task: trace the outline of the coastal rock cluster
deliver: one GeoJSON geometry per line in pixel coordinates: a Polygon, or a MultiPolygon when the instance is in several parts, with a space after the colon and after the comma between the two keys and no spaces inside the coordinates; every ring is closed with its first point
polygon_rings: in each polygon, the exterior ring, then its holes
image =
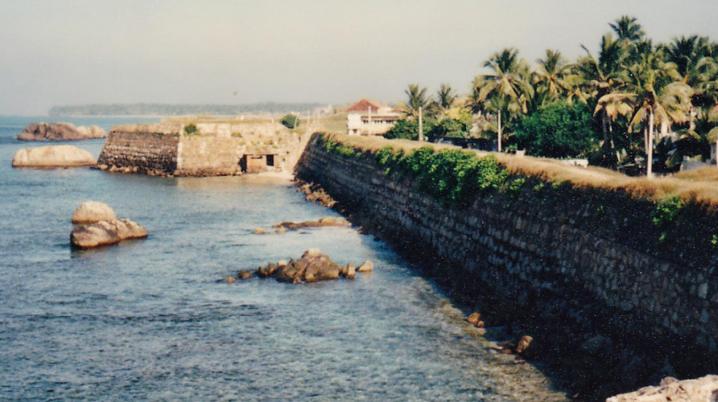
{"type": "Polygon", "coordinates": [[[21,141],[69,141],[102,138],[106,136],[105,130],[100,127],[95,125],[89,126],[76,126],[70,123],[31,123],[20,133],[18,134],[17,139],[21,141]]]}
{"type": "Polygon", "coordinates": [[[718,401],[718,375],[709,375],[700,378],[680,381],[672,377],[665,377],[658,386],[650,386],[642,388],[634,392],[617,395],[607,399],[607,402],[661,402],[665,401],[680,402],[713,402],[718,401]]]}
{"type": "Polygon", "coordinates": [[[72,218],[73,227],[70,238],[73,247],[84,249],[93,248],[119,243],[124,240],[130,239],[145,238],[148,234],[146,229],[142,226],[128,219],[118,219],[111,207],[104,203],[93,201],[84,201],[74,212],[72,218]]]}
{"type": "Polygon", "coordinates": [[[300,192],[304,193],[306,201],[314,202],[318,203],[328,208],[332,208],[336,205],[336,201],[318,184],[314,183],[305,182],[299,179],[294,179],[300,192]]]}
{"type": "Polygon", "coordinates": [[[283,260],[262,266],[255,270],[240,270],[236,276],[226,276],[225,281],[230,284],[238,280],[247,280],[257,276],[261,278],[273,278],[281,282],[296,284],[333,280],[341,278],[354,279],[357,272],[373,272],[373,265],[372,261],[366,261],[357,268],[353,264],[339,265],[328,256],[317,249],[309,249],[303,253],[299,259],[283,260]]]}
{"type": "Polygon", "coordinates": [[[66,145],[58,145],[54,146],[46,146],[30,148],[23,148],[16,151],[12,161],[12,166],[19,168],[58,168],[77,167],[94,166],[96,162],[94,157],[88,151],[74,146],[66,145]]]}

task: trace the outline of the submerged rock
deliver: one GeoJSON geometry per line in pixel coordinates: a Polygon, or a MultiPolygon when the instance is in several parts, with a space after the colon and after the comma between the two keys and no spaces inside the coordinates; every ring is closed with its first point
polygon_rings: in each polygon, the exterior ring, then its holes
{"type": "Polygon", "coordinates": [[[21,141],[59,141],[82,140],[87,139],[102,138],[106,137],[106,133],[104,129],[95,125],[87,127],[83,126],[77,127],[70,123],[30,123],[16,138],[21,141]]]}
{"type": "MultiPolygon", "coordinates": [[[[356,271],[353,264],[348,264],[342,267],[331,259],[331,258],[317,249],[310,249],[305,251],[299,259],[286,261],[282,259],[276,263],[270,263],[260,267],[255,271],[257,276],[264,278],[272,277],[279,281],[293,284],[308,283],[331,280],[335,280],[341,277],[348,279],[355,279],[356,271]]],[[[253,272],[247,270],[243,270],[238,273],[238,279],[249,279],[254,276],[253,272]]]]}
{"type": "Polygon", "coordinates": [[[370,260],[367,260],[359,266],[357,270],[357,271],[362,273],[367,272],[372,272],[374,267],[373,264],[374,263],[370,260]]]}
{"type": "Polygon", "coordinates": [[[12,162],[12,167],[39,168],[57,168],[94,166],[96,162],[94,157],[86,150],[70,145],[57,145],[55,146],[47,146],[19,149],[14,156],[12,162]]]}
{"type": "Polygon", "coordinates": [[[356,275],[356,269],[354,265],[350,263],[342,267],[340,271],[340,275],[348,279],[354,279],[356,275]]]}
{"type": "Polygon", "coordinates": [[[336,227],[340,227],[349,226],[350,224],[346,219],[339,217],[325,217],[317,220],[313,220],[298,222],[288,221],[282,222],[273,226],[275,229],[297,230],[305,228],[330,227],[332,226],[336,227]]]}
{"type": "Polygon", "coordinates": [[[708,375],[700,378],[680,381],[671,377],[664,378],[658,386],[650,386],[642,388],[634,392],[617,395],[607,399],[606,402],[656,402],[663,401],[682,402],[715,401],[718,397],[718,375],[708,375]]]}
{"type": "Polygon", "coordinates": [[[240,270],[237,275],[238,279],[243,280],[247,280],[252,278],[255,274],[255,272],[250,270],[240,270]]]}
{"type": "Polygon", "coordinates": [[[146,229],[142,226],[128,219],[117,219],[113,210],[106,204],[100,202],[90,201],[82,203],[74,212],[72,217],[73,229],[70,236],[72,246],[83,249],[92,248],[119,243],[124,240],[131,239],[145,238],[148,234],[146,229]]]}

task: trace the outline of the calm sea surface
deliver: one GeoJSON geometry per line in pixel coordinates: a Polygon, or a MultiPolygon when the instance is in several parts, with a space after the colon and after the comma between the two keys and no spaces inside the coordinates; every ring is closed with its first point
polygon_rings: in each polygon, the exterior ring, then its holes
{"type": "MultiPolygon", "coordinates": [[[[237,399],[242,400],[564,400],[537,368],[486,349],[487,341],[474,335],[465,325],[462,314],[441,291],[415,271],[383,243],[352,228],[331,228],[257,236],[252,230],[282,221],[314,219],[336,213],[308,202],[286,182],[253,178],[162,178],[104,173],[88,169],[50,170],[11,169],[11,157],[18,148],[45,144],[16,142],[15,136],[28,122],[48,119],[0,116],[0,399],[181,400],[237,399]],[[311,247],[319,248],[341,263],[374,260],[375,272],[357,279],[296,286],[263,279],[229,285],[217,281],[239,269],[297,256],[311,247]],[[68,242],[72,210],[82,201],[90,199],[108,202],[120,216],[130,218],[148,227],[150,238],[87,252],[71,251],[68,242]]],[[[109,130],[111,125],[152,120],[114,118],[110,119],[64,119],[79,124],[98,124],[109,130]]],[[[72,143],[99,155],[102,139],[72,143]]]]}

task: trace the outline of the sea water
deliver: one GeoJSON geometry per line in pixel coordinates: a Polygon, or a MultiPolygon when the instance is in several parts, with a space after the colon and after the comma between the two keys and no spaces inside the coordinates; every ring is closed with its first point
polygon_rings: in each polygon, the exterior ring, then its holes
{"type": "MultiPolygon", "coordinates": [[[[308,201],[286,180],[256,177],[165,178],[107,173],[86,168],[46,170],[12,169],[11,158],[18,148],[48,144],[20,142],[14,138],[27,123],[49,118],[0,117],[0,395],[0,399],[178,400],[417,400],[558,401],[566,398],[537,367],[487,348],[488,341],[472,332],[463,319],[465,314],[439,289],[382,242],[353,228],[325,228],[259,235],[253,230],[287,220],[303,221],[337,214],[308,201]],[[373,260],[376,271],[350,280],[294,285],[259,279],[227,285],[222,279],[241,269],[299,256],[308,248],[319,248],[341,264],[373,260]],[[73,251],[68,243],[73,209],[83,200],[96,200],[109,203],[120,217],[128,217],[149,229],[149,238],[89,251],[73,251]]],[[[105,118],[65,119],[77,124],[97,124],[107,129],[116,124],[149,121],[153,119],[105,118]]],[[[104,140],[90,140],[71,143],[98,155],[104,140]]]]}

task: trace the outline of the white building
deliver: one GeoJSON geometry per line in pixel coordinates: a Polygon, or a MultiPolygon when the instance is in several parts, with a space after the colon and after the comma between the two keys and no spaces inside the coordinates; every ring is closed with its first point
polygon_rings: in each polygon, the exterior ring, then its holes
{"type": "Polygon", "coordinates": [[[347,134],[352,135],[376,136],[382,135],[392,128],[397,120],[401,119],[401,114],[396,112],[391,108],[366,99],[362,99],[347,109],[347,134]]]}

